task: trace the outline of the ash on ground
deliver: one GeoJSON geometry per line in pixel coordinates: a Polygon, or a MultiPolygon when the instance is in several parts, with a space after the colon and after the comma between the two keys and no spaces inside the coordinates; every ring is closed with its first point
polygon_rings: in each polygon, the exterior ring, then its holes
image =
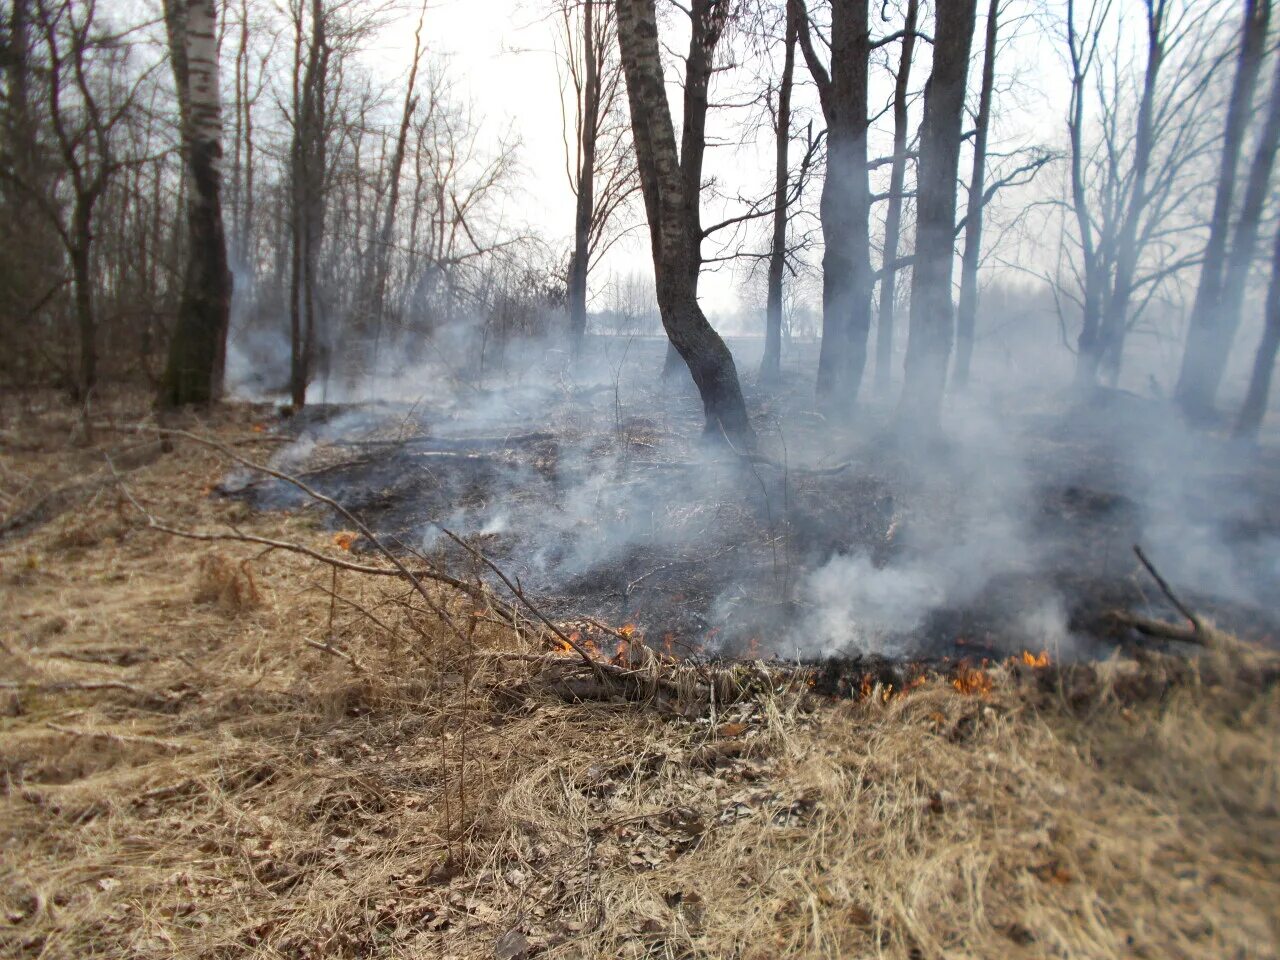
{"type": "MultiPolygon", "coordinates": [[[[1132,545],[1141,544],[1185,598],[1224,627],[1256,640],[1276,635],[1273,599],[1280,585],[1280,457],[1183,430],[1156,402],[1117,391],[1100,392],[1062,412],[1042,413],[1013,396],[990,395],[949,409],[941,435],[906,439],[895,428],[892,408],[865,401],[850,415],[812,410],[811,385],[797,374],[781,389],[748,383],[748,400],[760,442],[757,456],[706,437],[693,385],[662,383],[659,354],[636,350],[607,377],[577,379],[564,366],[558,377],[494,387],[461,386],[431,400],[312,406],[277,423],[293,439],[273,461],[344,504],[394,548],[499,584],[440,529],[458,534],[503,568],[549,616],[635,624],[650,641],[682,652],[795,659],[858,655],[983,657],[1043,649],[1060,658],[1105,655],[1120,639],[1106,614],[1120,607],[1159,616],[1173,613],[1133,558],[1132,545]]],[[[288,484],[238,473],[221,490],[265,509],[320,509],[288,484]]]]}

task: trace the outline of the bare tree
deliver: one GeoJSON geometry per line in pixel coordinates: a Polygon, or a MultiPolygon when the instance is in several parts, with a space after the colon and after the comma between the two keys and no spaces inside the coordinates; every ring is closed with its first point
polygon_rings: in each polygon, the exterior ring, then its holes
{"type": "Polygon", "coordinates": [[[1147,306],[1200,257],[1188,252],[1191,239],[1204,228],[1195,199],[1204,185],[1203,166],[1216,144],[1209,132],[1216,69],[1225,56],[1212,41],[1217,34],[1221,5],[1152,0],[1143,4],[1144,67],[1132,78],[1118,49],[1107,50],[1109,31],[1119,29],[1112,20],[1114,0],[1093,0],[1082,18],[1069,0],[1065,25],[1072,73],[1072,95],[1067,124],[1071,140],[1071,210],[1076,233],[1063,235],[1076,250],[1070,266],[1077,291],[1066,296],[1080,308],[1081,322],[1077,348],[1076,383],[1082,387],[1095,383],[1101,373],[1112,384],[1118,379],[1127,334],[1138,322],[1147,306]],[[1096,125],[1091,123],[1085,104],[1092,94],[1097,100],[1096,125]]]}
{"type": "Polygon", "coordinates": [[[1114,277],[1096,336],[1087,341],[1082,338],[1080,352],[1081,376],[1093,381],[1099,362],[1106,362],[1113,380],[1118,373],[1128,317],[1128,310],[1139,257],[1138,232],[1141,219],[1150,201],[1148,180],[1151,170],[1155,131],[1156,94],[1167,46],[1166,28],[1169,0],[1144,0],[1146,14],[1147,58],[1133,136],[1134,155],[1127,193],[1127,204],[1121,207],[1121,226],[1117,232],[1114,277]]]}
{"type": "Polygon", "coordinates": [[[1257,0],[1257,9],[1247,11],[1241,41],[1241,50],[1223,144],[1223,156],[1211,227],[1177,389],[1175,395],[1183,412],[1194,419],[1206,419],[1212,410],[1239,323],[1244,292],[1247,285],[1280,137],[1280,57],[1277,66],[1264,126],[1255,149],[1235,230],[1231,232],[1229,250],[1226,243],[1235,173],[1265,40],[1270,9],[1267,0],[1257,0]]]}
{"type": "Polygon", "coordinates": [[[292,403],[300,407],[305,403],[307,386],[314,369],[318,288],[318,257],[324,226],[324,198],[327,139],[326,117],[328,68],[331,51],[326,36],[327,13],[323,0],[310,0],[310,13],[308,18],[306,0],[296,0],[291,12],[294,19],[293,140],[290,153],[292,186],[290,227],[292,236],[292,261],[290,299],[291,366],[290,385],[292,403]]]}
{"type": "Polygon", "coordinates": [[[869,217],[871,201],[867,163],[867,87],[870,46],[867,0],[840,0],[831,6],[830,70],[823,63],[814,44],[805,0],[790,0],[795,3],[800,45],[818,92],[827,127],[827,166],[821,201],[821,218],[824,242],[823,273],[823,337],[817,377],[817,394],[820,404],[850,406],[856,399],[865,365],[872,282],[870,259],[869,217]]]}
{"type": "Polygon", "coordinates": [[[783,276],[786,265],[788,214],[787,198],[790,178],[789,153],[791,134],[791,105],[796,47],[799,27],[798,6],[788,1],[786,6],[783,48],[783,66],[778,85],[777,102],[774,114],[775,138],[775,167],[774,200],[767,280],[765,345],[760,374],[762,380],[775,382],[780,378],[783,317],[783,276]]]}
{"type": "Polygon", "coordinates": [[[898,69],[896,73],[893,105],[894,135],[889,188],[888,192],[878,308],[876,351],[876,386],[881,394],[887,394],[892,379],[891,368],[894,338],[896,286],[908,150],[909,86],[919,12],[919,0],[908,0],[904,23],[898,69]]]}
{"type": "Polygon", "coordinates": [[[422,32],[426,11],[426,0],[423,0],[414,34],[414,45],[399,124],[385,176],[385,198],[376,232],[372,232],[362,266],[355,318],[357,332],[366,333],[371,327],[373,334],[373,344],[368,373],[377,376],[378,352],[382,336],[387,285],[391,262],[391,246],[399,205],[402,175],[408,140],[414,113],[418,105],[417,80],[423,54],[422,32]]]}
{"type": "Polygon", "coordinates": [[[569,183],[575,197],[574,244],[569,263],[568,290],[569,330],[574,353],[580,352],[587,325],[588,275],[593,265],[619,234],[617,221],[638,188],[635,161],[625,117],[622,67],[617,51],[615,10],[608,0],[557,0],[561,24],[562,56],[574,97],[573,145],[566,144],[569,183]]]}
{"type": "Polygon", "coordinates": [[[964,251],[962,260],[959,300],[957,312],[957,350],[953,382],[955,387],[962,388],[968,383],[974,343],[978,297],[978,270],[981,254],[987,150],[991,116],[999,26],[1000,0],[989,0],[987,15],[979,104],[976,116],[972,164],[967,200],[964,251]]]}
{"type": "Polygon", "coordinates": [[[1276,363],[1277,352],[1280,347],[1280,232],[1278,230],[1273,249],[1270,282],[1266,299],[1264,332],[1255,356],[1255,360],[1245,400],[1240,411],[1235,428],[1235,436],[1243,438],[1256,438],[1260,430],[1268,402],[1272,377],[1276,363]]]}
{"type": "Polygon", "coordinates": [[[755,442],[733,359],[726,345],[705,318],[697,300],[697,275],[701,265],[700,243],[703,237],[699,215],[702,157],[705,150],[705,110],[707,87],[714,62],[715,46],[728,12],[728,0],[694,0],[691,10],[694,28],[685,78],[685,123],[681,153],[677,154],[675,135],[666,95],[654,0],[617,0],[619,46],[625,73],[641,186],[650,232],[659,307],[669,340],[685,362],[702,397],[708,431],[722,431],[731,442],[749,447],[755,442]]]}
{"type": "Polygon", "coordinates": [[[169,407],[215,400],[221,389],[232,286],[228,261],[221,202],[222,125],[219,80],[215,0],[166,0],[164,10],[180,115],[183,151],[187,170],[187,265],[176,327],[171,337],[169,361],[160,398],[169,407]]]}
{"type": "Polygon", "coordinates": [[[899,409],[903,416],[928,428],[937,426],[953,336],[951,282],[954,251],[957,176],[967,73],[976,16],[976,0],[956,0],[940,4],[936,16],[933,66],[927,87],[921,132],[917,204],[916,250],[913,264],[906,373],[899,409]]]}
{"type": "Polygon", "coordinates": [[[116,155],[114,138],[131,120],[146,73],[130,77],[124,69],[130,51],[124,35],[113,34],[96,21],[96,0],[84,2],[35,0],[36,25],[43,45],[45,90],[43,103],[52,127],[57,158],[71,189],[70,217],[60,203],[31,184],[22,185],[45,212],[62,242],[70,267],[74,314],[79,337],[79,360],[72,393],[82,400],[96,385],[98,373],[97,319],[94,306],[93,260],[96,210],[113,177],[132,161],[116,155]]]}
{"type": "Polygon", "coordinates": [[[1270,0],[1245,0],[1236,71],[1228,107],[1212,217],[1188,332],[1188,340],[1175,396],[1185,412],[1202,414],[1212,401],[1206,403],[1204,377],[1207,366],[1202,359],[1205,350],[1204,339],[1217,339],[1218,316],[1221,306],[1231,212],[1239,159],[1253,103],[1254,91],[1262,62],[1271,9],[1270,0]]]}

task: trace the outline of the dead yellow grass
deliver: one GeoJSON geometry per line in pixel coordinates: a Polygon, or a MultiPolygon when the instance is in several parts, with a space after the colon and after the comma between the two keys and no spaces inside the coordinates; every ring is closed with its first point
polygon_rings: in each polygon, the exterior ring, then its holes
{"type": "MultiPolygon", "coordinates": [[[[0,674],[11,697],[0,721],[0,955],[38,957],[906,957],[1272,957],[1280,953],[1280,705],[1273,685],[1185,682],[1155,700],[1109,695],[1106,683],[1083,706],[1027,690],[998,675],[991,697],[970,697],[936,683],[893,701],[815,705],[780,699],[741,705],[717,716],[674,721],[629,704],[573,704],[492,696],[501,674],[520,675],[521,664],[477,660],[431,615],[406,613],[407,589],[341,574],[337,591],[376,614],[384,627],[328,597],[332,574],[301,559],[243,548],[174,541],[142,529],[114,492],[106,490],[24,537],[0,543],[0,674]],[[306,645],[308,640],[348,653],[359,666],[306,645]]],[[[215,456],[188,444],[127,476],[132,492],[153,511],[188,527],[234,518],[245,530],[337,549],[312,513],[256,517],[203,493],[223,472],[215,456]]],[[[57,407],[4,428],[30,441],[5,467],[31,489],[69,481],[95,464],[92,448],[68,448],[57,407]]],[[[200,426],[226,439],[251,438],[255,410],[225,410],[200,426]]],[[[520,643],[495,625],[480,624],[470,642],[488,651],[520,643]]],[[[441,596],[464,616],[470,606],[441,596]]]]}

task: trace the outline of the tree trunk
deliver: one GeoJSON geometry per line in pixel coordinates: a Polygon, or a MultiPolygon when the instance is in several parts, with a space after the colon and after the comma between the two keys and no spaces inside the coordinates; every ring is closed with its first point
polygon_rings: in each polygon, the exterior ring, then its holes
{"type": "Polygon", "coordinates": [[[73,394],[78,401],[85,401],[97,383],[97,332],[92,300],[91,246],[92,242],[92,209],[95,198],[80,194],[75,199],[71,233],[72,241],[68,250],[72,273],[73,297],[79,337],[79,366],[73,394]]]}
{"type": "Polygon", "coordinates": [[[891,384],[894,335],[897,268],[896,264],[900,235],[907,156],[909,82],[912,64],[918,15],[918,0],[908,0],[898,72],[895,82],[894,109],[894,142],[885,230],[884,249],[878,310],[876,350],[876,385],[878,394],[887,395],[891,384]]]}
{"type": "Polygon", "coordinates": [[[1095,241],[1084,178],[1084,109],[1085,87],[1089,64],[1082,50],[1089,38],[1082,38],[1076,31],[1074,0],[1067,0],[1066,27],[1072,74],[1068,128],[1070,144],[1070,183],[1072,198],[1072,208],[1078,227],[1084,278],[1081,309],[1081,330],[1077,343],[1077,360],[1075,372],[1075,388],[1081,390],[1095,384],[1100,351],[1099,347],[1101,307],[1103,292],[1103,262],[1095,241]]]}
{"type": "Polygon", "coordinates": [[[1252,264],[1262,217],[1269,192],[1271,175],[1280,143],[1280,60],[1278,60],[1266,120],[1253,157],[1237,223],[1231,238],[1224,279],[1217,308],[1201,325],[1190,330],[1183,367],[1191,366],[1184,387],[1181,380],[1179,398],[1186,413],[1197,420],[1207,417],[1212,411],[1239,324],[1244,294],[1252,264]]]}
{"type": "Polygon", "coordinates": [[[1165,52],[1164,39],[1166,0],[1149,0],[1147,7],[1148,54],[1134,137],[1134,160],[1128,201],[1117,243],[1114,278],[1101,320],[1097,359],[1112,386],[1118,379],[1128,325],[1128,314],[1138,257],[1138,231],[1148,203],[1147,182],[1154,142],[1154,118],[1156,90],[1165,52]]]}
{"type": "Polygon", "coordinates": [[[785,265],[788,211],[787,206],[788,187],[791,99],[797,38],[796,5],[787,3],[783,69],[779,84],[777,110],[775,120],[775,180],[773,224],[767,282],[766,327],[764,352],[760,372],[761,381],[776,382],[781,378],[781,338],[783,303],[783,277],[785,265]]]}
{"type": "Polygon", "coordinates": [[[426,2],[415,30],[415,46],[404,98],[400,125],[387,176],[387,198],[376,240],[369,245],[373,248],[368,252],[366,289],[362,297],[363,320],[373,328],[373,342],[367,374],[372,380],[377,378],[388,275],[390,267],[390,252],[400,192],[400,184],[407,147],[408,136],[418,99],[415,91],[422,50],[421,37],[426,2]]]}
{"type": "Polygon", "coordinates": [[[582,7],[584,75],[579,133],[581,149],[577,183],[574,236],[574,250],[570,261],[568,295],[571,344],[574,356],[581,354],[587,323],[587,287],[590,253],[590,229],[595,200],[594,183],[601,94],[594,23],[594,0],[583,0],[582,7]]]}
{"type": "Polygon", "coordinates": [[[187,259],[182,296],[161,393],[162,404],[172,406],[215,401],[221,390],[232,288],[221,207],[221,119],[216,38],[215,0],[165,0],[165,16],[180,111],[183,144],[187,169],[187,259]]]}
{"type": "Polygon", "coordinates": [[[912,278],[906,372],[899,414],[927,429],[937,428],[952,342],[953,313],[951,291],[956,202],[956,188],[967,71],[976,15],[976,0],[950,0],[937,8],[933,67],[926,91],[921,133],[917,202],[917,236],[912,278]]]}
{"type": "Polygon", "coordinates": [[[291,292],[291,399],[296,408],[305,405],[307,386],[315,370],[318,308],[317,271],[318,255],[323,232],[326,125],[324,116],[329,52],[325,35],[325,12],[322,0],[311,0],[311,35],[308,39],[305,70],[302,66],[303,27],[301,9],[295,29],[295,128],[292,155],[291,226],[293,237],[291,292]]]}
{"type": "Polygon", "coordinates": [[[1280,342],[1280,232],[1278,230],[1273,251],[1271,276],[1266,303],[1265,326],[1263,336],[1256,353],[1254,366],[1247,394],[1236,424],[1235,433],[1236,437],[1252,439],[1256,438],[1260,430],[1269,400],[1270,386],[1280,342]]]}
{"type": "Polygon", "coordinates": [[[869,236],[870,193],[867,166],[867,96],[870,47],[867,0],[840,0],[832,5],[831,63],[829,76],[819,60],[810,36],[808,17],[802,1],[798,0],[799,41],[816,84],[828,130],[826,175],[819,207],[824,241],[823,274],[823,335],[819,361],[816,392],[819,405],[849,409],[856,400],[865,367],[872,283],[869,236]]]}
{"type": "Polygon", "coordinates": [[[990,0],[987,17],[981,89],[976,123],[972,171],[969,185],[957,320],[957,352],[953,383],[958,390],[968,385],[974,346],[978,300],[978,271],[981,257],[987,148],[994,80],[1000,0],[990,0]]]}
{"type": "Polygon", "coordinates": [[[626,79],[634,140],[653,249],[657,295],[663,324],[670,340],[687,365],[703,400],[708,432],[722,432],[732,443],[747,448],[754,446],[754,433],[750,424],[732,356],[723,341],[707,321],[698,304],[696,286],[701,234],[695,215],[697,201],[686,196],[688,181],[677,156],[674,131],[666,95],[653,0],[617,0],[619,46],[626,79]]]}
{"type": "Polygon", "coordinates": [[[1199,419],[1208,413],[1214,400],[1206,395],[1208,387],[1204,359],[1207,353],[1206,341],[1218,339],[1218,320],[1221,307],[1231,212],[1240,153],[1250,118],[1256,84],[1264,54],[1270,13],[1270,0],[1245,0],[1243,21],[1237,67],[1228,107],[1222,153],[1209,234],[1189,326],[1175,398],[1185,414],[1199,419]]]}

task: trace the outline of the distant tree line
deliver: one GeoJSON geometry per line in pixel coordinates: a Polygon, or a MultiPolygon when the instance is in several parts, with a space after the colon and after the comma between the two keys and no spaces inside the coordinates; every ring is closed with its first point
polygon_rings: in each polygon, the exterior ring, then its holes
{"type": "Polygon", "coordinates": [[[1271,202],[1280,129],[1280,63],[1268,0],[688,0],[544,0],[564,97],[565,171],[574,211],[558,242],[512,218],[518,144],[486,130],[431,54],[430,10],[348,0],[162,0],[153,17],[90,0],[4,0],[0,49],[0,374],[10,384],[57,384],[84,401],[104,379],[145,379],[165,406],[211,402],[225,389],[228,334],[281,344],[258,379],[300,405],[329,384],[376,380],[446,330],[459,367],[482,365],[517,338],[558,335],[578,354],[591,327],[617,335],[652,331],[656,315],[670,343],[666,373],[687,369],[702,396],[708,430],[748,447],[755,438],[735,359],[705,314],[698,289],[705,270],[728,264],[761,280],[762,383],[780,379],[798,286],[821,286],[821,342],[814,401],[830,417],[852,416],[872,374],[879,394],[895,389],[902,422],[936,430],[948,394],[969,389],[994,265],[1037,278],[1052,295],[1063,347],[1074,354],[1077,390],[1119,383],[1130,337],[1172,311],[1186,320],[1173,400],[1190,422],[1217,424],[1220,388],[1247,315],[1263,330],[1236,432],[1254,436],[1266,411],[1280,333],[1280,243],[1271,202]],[[1026,106],[1015,54],[1053,44],[1063,66],[1060,135],[1035,143],[1013,119],[1026,106]],[[755,189],[729,188],[709,151],[728,124],[746,143],[768,138],[772,171],[755,189]],[[376,38],[394,24],[414,28],[404,76],[385,81],[371,65],[376,38]],[[600,271],[607,256],[647,224],[653,280],[600,271]]]}

